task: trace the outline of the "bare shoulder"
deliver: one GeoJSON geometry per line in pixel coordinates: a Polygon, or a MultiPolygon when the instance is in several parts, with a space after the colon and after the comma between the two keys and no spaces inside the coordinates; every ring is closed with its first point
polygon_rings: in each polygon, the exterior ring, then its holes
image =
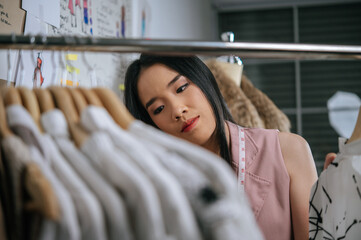
{"type": "Polygon", "coordinates": [[[281,150],[284,158],[285,164],[287,168],[289,173],[291,174],[295,171],[299,172],[303,170],[315,169],[315,166],[312,154],[309,145],[305,139],[299,135],[291,133],[279,132],[279,138],[281,150]]]}

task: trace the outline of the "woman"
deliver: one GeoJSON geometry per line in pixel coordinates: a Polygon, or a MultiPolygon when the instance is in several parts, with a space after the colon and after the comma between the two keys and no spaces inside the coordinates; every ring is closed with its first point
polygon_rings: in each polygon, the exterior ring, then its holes
{"type": "Polygon", "coordinates": [[[266,239],[308,239],[308,207],[309,195],[312,184],[318,179],[312,155],[307,142],[300,136],[289,133],[282,133],[275,130],[255,129],[244,129],[234,123],[212,74],[203,62],[198,57],[173,57],[144,55],[134,61],[127,70],[125,82],[125,104],[134,117],[154,126],[167,133],[182,138],[207,149],[219,155],[229,163],[238,175],[238,167],[240,162],[240,142],[244,139],[239,137],[243,130],[245,145],[245,170],[244,188],[247,195],[260,228],[266,239]]]}

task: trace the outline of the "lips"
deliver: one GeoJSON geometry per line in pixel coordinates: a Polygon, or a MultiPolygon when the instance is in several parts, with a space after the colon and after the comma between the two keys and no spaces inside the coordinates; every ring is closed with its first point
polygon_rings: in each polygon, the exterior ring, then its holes
{"type": "Polygon", "coordinates": [[[188,132],[192,130],[196,125],[198,122],[200,116],[197,116],[197,117],[189,119],[184,123],[182,128],[181,132],[188,132]]]}

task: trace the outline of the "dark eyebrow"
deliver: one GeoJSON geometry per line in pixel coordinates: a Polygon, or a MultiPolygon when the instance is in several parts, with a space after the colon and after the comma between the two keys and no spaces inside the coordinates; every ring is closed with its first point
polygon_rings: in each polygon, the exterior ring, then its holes
{"type": "Polygon", "coordinates": [[[171,80],[168,84],[167,87],[169,87],[177,81],[181,76],[179,73],[178,75],[171,80]]]}
{"type": "MultiPolygon", "coordinates": [[[[167,87],[169,87],[175,83],[182,75],[179,74],[173,78],[167,85],[167,87]]],[[[145,105],[146,110],[151,104],[153,104],[156,99],[156,97],[153,97],[155,98],[151,98],[145,105]]]]}
{"type": "Polygon", "coordinates": [[[153,98],[151,99],[146,103],[145,107],[146,109],[152,104],[153,104],[156,99],[157,98],[153,98]]]}

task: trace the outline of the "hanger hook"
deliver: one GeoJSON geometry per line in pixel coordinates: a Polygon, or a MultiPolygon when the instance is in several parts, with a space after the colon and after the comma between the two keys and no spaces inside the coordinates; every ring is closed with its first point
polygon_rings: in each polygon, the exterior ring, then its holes
{"type": "Polygon", "coordinates": [[[96,69],[96,64],[93,64],[93,65],[89,62],[87,57],[85,53],[86,52],[82,52],[81,54],[83,62],[84,62],[88,70],[90,75],[90,79],[91,87],[96,87],[98,84],[96,74],[95,67],[96,69]]]}
{"type": "Polygon", "coordinates": [[[12,75],[12,69],[11,54],[11,49],[8,49],[7,52],[7,60],[8,66],[7,81],[7,86],[10,86],[11,85],[12,75]]]}
{"type": "Polygon", "coordinates": [[[25,67],[24,60],[23,51],[21,48],[19,51],[19,61],[20,75],[19,80],[16,85],[18,86],[22,86],[24,84],[25,76],[25,67]]]}
{"type": "Polygon", "coordinates": [[[62,70],[63,68],[62,73],[60,85],[62,86],[66,86],[67,77],[68,73],[66,66],[66,62],[64,58],[63,59],[63,55],[65,55],[63,51],[60,51],[59,54],[59,63],[62,70]]]}
{"type": "Polygon", "coordinates": [[[51,56],[51,61],[53,69],[52,74],[51,85],[55,85],[56,83],[56,79],[58,75],[58,65],[55,58],[56,52],[54,51],[52,51],[51,56]]]}

